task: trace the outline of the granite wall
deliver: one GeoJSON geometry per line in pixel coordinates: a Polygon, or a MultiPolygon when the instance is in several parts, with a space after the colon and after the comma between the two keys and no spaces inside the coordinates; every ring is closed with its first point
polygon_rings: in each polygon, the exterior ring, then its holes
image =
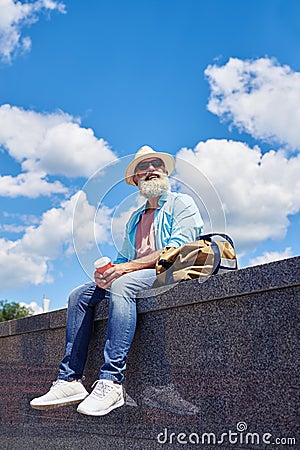
{"type": "MultiPolygon", "coordinates": [[[[0,324],[1,373],[0,434],[0,449],[16,450],[99,449],[153,450],[160,449],[203,449],[225,450],[300,449],[299,418],[299,329],[300,257],[281,261],[214,276],[202,283],[196,280],[142,293],[138,301],[138,324],[136,334],[127,365],[125,388],[127,393],[127,405],[101,418],[79,415],[74,406],[44,411],[32,410],[28,404],[31,399],[45,392],[57,375],[57,365],[63,355],[66,309],[0,324]]],[[[85,384],[88,390],[97,376],[101,363],[107,321],[108,305],[105,299],[95,312],[94,332],[85,373],[85,384]]]]}

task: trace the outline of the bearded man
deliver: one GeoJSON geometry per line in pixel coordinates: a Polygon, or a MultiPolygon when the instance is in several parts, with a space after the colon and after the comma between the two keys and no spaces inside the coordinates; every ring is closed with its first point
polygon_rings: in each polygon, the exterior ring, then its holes
{"type": "Polygon", "coordinates": [[[124,404],[124,395],[122,387],[127,358],[135,332],[137,315],[136,300],[136,293],[152,286],[156,278],[155,264],[165,246],[177,247],[196,240],[202,231],[203,221],[193,199],[189,195],[171,192],[168,177],[175,169],[175,161],[172,155],[154,151],[150,146],[143,146],[137,152],[133,160],[126,169],[125,178],[127,184],[138,187],[139,193],[147,199],[146,203],[134,212],[127,223],[123,245],[113,265],[102,274],[96,271],[94,275],[95,282],[86,284],[75,289],[69,296],[66,330],[66,344],[65,355],[60,364],[58,378],[46,394],[31,401],[30,405],[37,409],[48,409],[76,403],[80,403],[77,409],[79,413],[95,416],[101,416],[124,404]],[[99,380],[95,381],[93,391],[89,395],[82,383],[82,379],[92,330],[94,306],[103,299],[107,290],[110,292],[110,307],[104,356],[104,363],[100,370],[99,380]]]}

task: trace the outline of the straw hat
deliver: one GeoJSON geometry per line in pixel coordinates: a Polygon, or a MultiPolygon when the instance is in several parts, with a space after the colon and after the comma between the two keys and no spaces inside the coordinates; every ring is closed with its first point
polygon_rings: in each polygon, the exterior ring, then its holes
{"type": "Polygon", "coordinates": [[[137,151],[133,160],[128,166],[125,173],[125,180],[128,185],[136,186],[133,180],[133,177],[135,173],[135,169],[139,162],[149,158],[160,158],[164,162],[165,168],[169,175],[174,171],[175,167],[175,161],[173,156],[167,153],[161,152],[157,152],[148,145],[143,146],[137,151]]]}

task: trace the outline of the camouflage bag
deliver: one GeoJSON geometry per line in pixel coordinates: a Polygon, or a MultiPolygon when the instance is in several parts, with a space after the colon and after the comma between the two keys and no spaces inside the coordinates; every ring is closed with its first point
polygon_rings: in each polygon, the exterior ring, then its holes
{"type": "Polygon", "coordinates": [[[193,279],[202,277],[204,278],[214,274],[238,269],[237,259],[232,239],[228,235],[221,233],[211,233],[202,236],[196,241],[177,248],[171,247],[165,247],[160,256],[156,264],[157,281],[155,282],[155,286],[160,286],[184,280],[193,279]],[[216,236],[223,238],[222,240],[213,238],[216,236]]]}

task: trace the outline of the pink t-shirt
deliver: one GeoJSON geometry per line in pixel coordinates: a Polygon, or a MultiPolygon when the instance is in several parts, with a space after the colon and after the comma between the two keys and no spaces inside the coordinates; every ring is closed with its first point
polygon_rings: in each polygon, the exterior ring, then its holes
{"type": "Polygon", "coordinates": [[[141,215],[137,228],[135,244],[136,244],[136,258],[140,258],[149,254],[156,250],[155,234],[154,223],[154,217],[155,209],[148,209],[145,213],[141,215]]]}

